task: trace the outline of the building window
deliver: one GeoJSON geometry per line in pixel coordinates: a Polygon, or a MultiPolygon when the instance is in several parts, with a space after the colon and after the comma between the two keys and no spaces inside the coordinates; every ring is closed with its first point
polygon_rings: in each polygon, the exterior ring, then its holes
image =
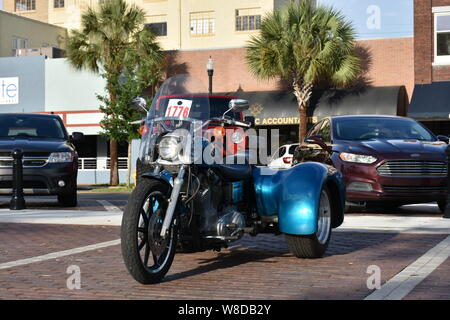
{"type": "Polygon", "coordinates": [[[64,0],[54,0],[54,8],[64,8],[64,0]]]}
{"type": "Polygon", "coordinates": [[[435,16],[435,60],[434,62],[439,64],[440,63],[450,64],[450,11],[445,13],[436,13],[435,16]]]}
{"type": "Polygon", "coordinates": [[[157,36],[167,36],[167,22],[158,22],[156,23],[149,23],[145,25],[148,28],[157,36]]]}
{"type": "Polygon", "coordinates": [[[35,0],[16,0],[15,3],[15,10],[18,11],[29,11],[36,10],[36,4],[35,0]]]}
{"type": "Polygon", "coordinates": [[[247,9],[236,9],[235,28],[236,31],[244,31],[259,30],[261,25],[261,19],[260,8],[251,8],[247,9]]]}
{"type": "Polygon", "coordinates": [[[213,12],[200,12],[196,13],[190,13],[190,31],[192,36],[196,36],[215,35],[215,19],[213,16],[213,12]]]}
{"type": "Polygon", "coordinates": [[[28,48],[28,40],[23,38],[15,37],[12,40],[12,50],[13,56],[15,56],[18,49],[24,49],[28,48]]]}

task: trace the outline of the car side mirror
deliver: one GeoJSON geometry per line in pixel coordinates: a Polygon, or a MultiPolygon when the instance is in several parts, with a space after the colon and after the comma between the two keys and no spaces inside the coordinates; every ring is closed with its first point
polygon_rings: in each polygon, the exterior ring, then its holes
{"type": "Polygon", "coordinates": [[[137,111],[142,113],[146,113],[148,112],[147,107],[146,109],[147,104],[146,100],[142,97],[137,97],[132,100],[132,107],[137,111]]]}
{"type": "Polygon", "coordinates": [[[327,145],[326,144],[322,136],[320,135],[312,135],[314,136],[306,137],[304,141],[309,144],[314,144],[318,145],[323,149],[328,152],[331,152],[331,148],[327,145]]]}
{"type": "Polygon", "coordinates": [[[448,144],[449,144],[450,139],[449,138],[449,137],[441,135],[438,135],[437,138],[439,141],[442,141],[448,144]]]}
{"type": "Polygon", "coordinates": [[[71,136],[71,140],[74,142],[82,142],[84,139],[84,134],[80,132],[73,132],[71,136]]]}

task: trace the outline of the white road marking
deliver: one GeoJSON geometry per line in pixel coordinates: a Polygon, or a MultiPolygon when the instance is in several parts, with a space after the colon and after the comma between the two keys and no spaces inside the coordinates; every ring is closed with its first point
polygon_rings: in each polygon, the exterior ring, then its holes
{"type": "Polygon", "coordinates": [[[114,240],[76,248],[57,252],[47,254],[30,258],[13,261],[0,264],[0,270],[6,269],[14,267],[21,266],[33,263],[45,261],[55,259],[62,257],[76,254],[99,249],[120,244],[120,239],[116,239],[118,240],[114,240]]]}
{"type": "Polygon", "coordinates": [[[96,200],[108,211],[122,211],[121,209],[114,205],[110,202],[106,200],[96,200]]]}
{"type": "Polygon", "coordinates": [[[99,211],[77,210],[37,210],[31,209],[15,211],[12,211],[8,209],[0,209],[0,223],[26,223],[49,224],[88,225],[97,225],[120,226],[122,218],[122,211],[99,211]]]}
{"type": "Polygon", "coordinates": [[[339,228],[332,230],[339,232],[376,232],[399,233],[424,234],[450,234],[450,219],[445,219],[441,217],[426,217],[404,216],[393,216],[371,215],[357,216],[347,215],[344,219],[344,223],[339,228]]]}
{"type": "Polygon", "coordinates": [[[364,299],[366,300],[401,300],[406,296],[422,281],[444,262],[450,257],[450,236],[449,236],[427,252],[418,259],[388,281],[378,290],[375,291],[364,299]]]}

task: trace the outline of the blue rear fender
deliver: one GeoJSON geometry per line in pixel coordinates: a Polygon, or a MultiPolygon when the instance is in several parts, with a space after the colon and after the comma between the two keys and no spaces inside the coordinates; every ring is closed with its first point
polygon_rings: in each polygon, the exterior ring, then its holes
{"type": "Polygon", "coordinates": [[[345,202],[345,186],[341,174],[333,168],[320,163],[312,162],[308,162],[299,164],[287,170],[276,170],[265,167],[258,167],[254,169],[253,174],[257,205],[258,211],[261,216],[278,215],[279,229],[282,233],[298,235],[305,235],[314,234],[317,229],[317,220],[321,191],[326,185],[330,191],[332,206],[332,227],[338,227],[343,221],[343,214],[345,202]]]}

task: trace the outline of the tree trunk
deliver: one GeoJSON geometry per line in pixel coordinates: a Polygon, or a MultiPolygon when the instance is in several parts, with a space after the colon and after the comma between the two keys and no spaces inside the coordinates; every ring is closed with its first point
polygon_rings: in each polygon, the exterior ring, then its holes
{"type": "Polygon", "coordinates": [[[118,161],[118,145],[116,140],[110,140],[110,185],[113,186],[117,186],[119,183],[118,161]]]}
{"type": "Polygon", "coordinates": [[[304,84],[297,80],[293,81],[294,94],[296,97],[298,103],[299,119],[299,143],[302,143],[306,136],[307,130],[307,108],[312,92],[312,88],[313,88],[312,84],[304,84]]]}
{"type": "Polygon", "coordinates": [[[299,142],[301,143],[305,139],[307,131],[307,105],[303,104],[299,106],[299,142]]]}

